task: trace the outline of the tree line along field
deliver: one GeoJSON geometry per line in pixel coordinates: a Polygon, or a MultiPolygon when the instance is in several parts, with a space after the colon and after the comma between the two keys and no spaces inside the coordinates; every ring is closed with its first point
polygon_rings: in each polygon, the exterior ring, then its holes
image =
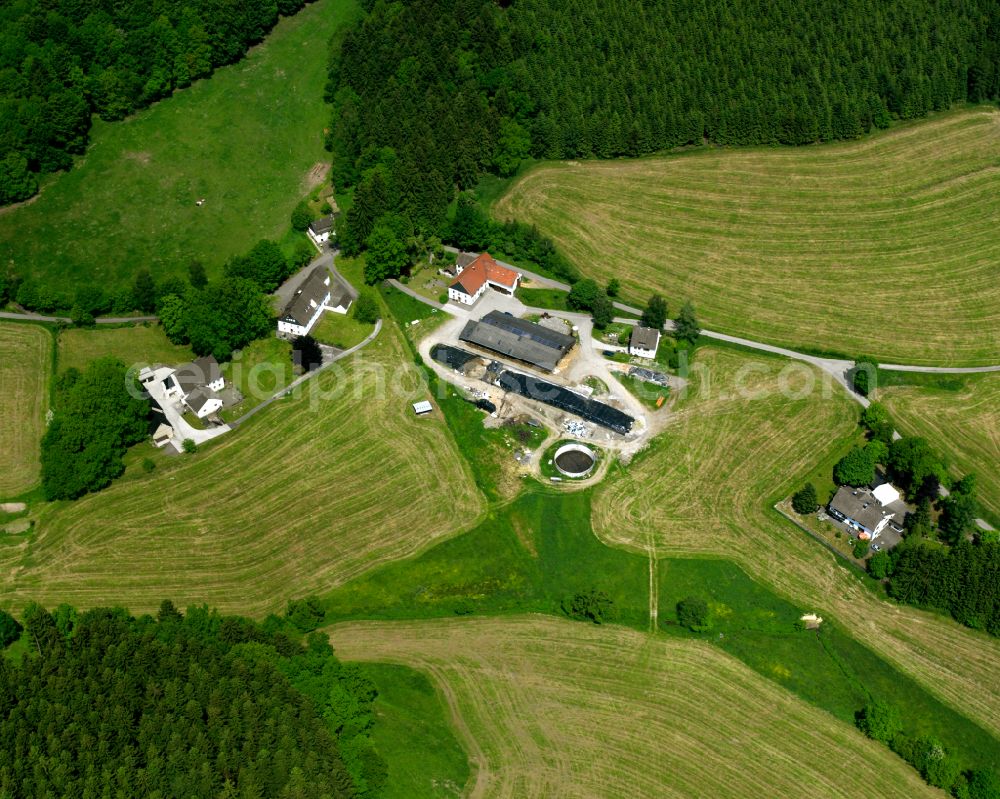
{"type": "Polygon", "coordinates": [[[0,557],[6,575],[0,594],[2,605],[20,607],[29,599],[52,606],[65,601],[83,608],[119,602],[137,613],[153,609],[167,596],[179,606],[204,602],[221,610],[257,615],[283,610],[287,599],[325,590],[383,561],[410,554],[476,520],[483,507],[482,499],[442,422],[414,418],[407,397],[377,391],[378,369],[396,369],[404,360],[399,333],[388,326],[364,352],[364,361],[328,370],[306,383],[327,394],[312,404],[308,391],[275,404],[244,426],[191,456],[158,456],[156,471],[147,475],[138,470],[103,491],[70,503],[49,503],[34,513],[34,534],[18,546],[4,548],[0,557]]]}
{"type": "Polygon", "coordinates": [[[22,276],[49,282],[67,293],[80,284],[97,284],[108,290],[128,286],[139,267],[148,267],[157,277],[167,273],[183,275],[193,257],[202,260],[210,274],[219,273],[226,257],[247,251],[248,243],[264,237],[281,238],[295,204],[322,176],[322,170],[310,176],[313,168],[329,159],[322,146],[329,109],[322,101],[330,36],[360,13],[354,0],[318,0],[290,18],[282,19],[265,41],[250,51],[245,59],[121,122],[95,123],[88,152],[73,169],[51,180],[33,202],[0,212],[0,260],[22,276]]]}
{"type": "Polygon", "coordinates": [[[49,330],[42,326],[8,322],[0,324],[0,454],[0,499],[21,494],[37,485],[40,475],[40,441],[45,428],[45,418],[49,403],[49,382],[52,366],[53,339],[49,330]]]}
{"type": "Polygon", "coordinates": [[[923,688],[996,736],[1000,731],[1000,691],[992,677],[1000,651],[998,640],[961,626],[950,619],[883,600],[836,562],[829,552],[777,514],[772,505],[796,489],[823,456],[857,434],[858,407],[836,386],[825,399],[819,387],[819,374],[797,364],[789,370],[788,361],[715,347],[700,348],[688,396],[677,404],[672,423],[657,440],[620,475],[596,489],[593,507],[593,526],[600,540],[657,558],[712,556],[734,561],[754,579],[792,601],[842,625],[850,635],[921,684],[923,688]],[[811,379],[818,381],[816,390],[805,391],[811,379]]]}
{"type": "Polygon", "coordinates": [[[991,374],[963,376],[954,389],[931,386],[893,386],[879,390],[878,399],[888,407],[898,428],[907,434],[926,437],[933,447],[946,455],[953,475],[958,476],[971,472],[977,475],[977,498],[996,526],[1000,526],[1000,375],[991,374]]]}
{"type": "Polygon", "coordinates": [[[473,770],[467,791],[471,797],[572,796],[576,797],[787,796],[848,797],[862,795],[911,797],[940,795],[886,748],[867,741],[852,727],[814,708],[709,645],[696,641],[655,638],[616,626],[595,627],[540,615],[403,622],[349,622],[329,628],[331,644],[342,659],[404,664],[427,672],[443,693],[460,736],[468,749],[473,770]]]}
{"type": "Polygon", "coordinates": [[[539,225],[585,275],[601,279],[619,278],[628,296],[641,300],[654,290],[666,294],[674,309],[691,298],[705,327],[772,343],[878,356],[881,361],[944,365],[972,365],[1000,363],[1000,287],[995,268],[1000,255],[1000,171],[1000,111],[980,108],[943,115],[855,142],[791,149],[705,149],[634,161],[545,164],[527,173],[492,207],[497,216],[539,225]]]}

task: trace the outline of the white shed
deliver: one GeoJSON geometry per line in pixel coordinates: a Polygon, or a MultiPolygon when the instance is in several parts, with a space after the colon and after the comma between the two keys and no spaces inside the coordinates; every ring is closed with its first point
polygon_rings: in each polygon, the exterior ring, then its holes
{"type": "Polygon", "coordinates": [[[413,403],[414,412],[418,415],[423,415],[429,413],[434,409],[430,402],[425,400],[413,403]]]}

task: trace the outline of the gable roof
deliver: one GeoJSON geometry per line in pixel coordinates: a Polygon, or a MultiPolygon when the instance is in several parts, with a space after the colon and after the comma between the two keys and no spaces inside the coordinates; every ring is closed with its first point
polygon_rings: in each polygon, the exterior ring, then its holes
{"type": "Polygon", "coordinates": [[[283,321],[289,322],[302,326],[306,326],[315,313],[317,307],[323,305],[330,290],[328,283],[329,279],[329,274],[325,266],[316,266],[286,305],[282,317],[283,321]]]}
{"type": "Polygon", "coordinates": [[[200,387],[208,385],[221,377],[221,368],[213,355],[199,357],[192,362],[179,366],[172,375],[182,391],[186,395],[200,387]]]}
{"type": "Polygon", "coordinates": [[[206,403],[211,399],[217,399],[217,396],[213,392],[198,388],[187,395],[184,401],[196,414],[199,413],[206,403]]]}
{"type": "Polygon", "coordinates": [[[310,223],[309,228],[314,234],[320,234],[331,231],[334,225],[334,215],[329,215],[313,221],[310,223]]]}
{"type": "MultiPolygon", "coordinates": [[[[497,263],[489,254],[484,252],[477,256],[466,266],[458,277],[452,282],[451,287],[471,296],[476,294],[486,281],[492,281],[513,290],[519,277],[518,273],[497,263]]],[[[461,259],[456,263],[461,264],[461,259]]]]}
{"type": "Polygon", "coordinates": [[[479,320],[470,320],[460,334],[460,339],[549,371],[553,371],[559,362],[572,348],[576,342],[575,338],[498,311],[492,311],[479,320]]]}
{"type": "Polygon", "coordinates": [[[868,530],[874,531],[879,525],[884,517],[894,515],[884,511],[875,499],[870,491],[864,488],[854,489],[848,486],[841,486],[829,504],[829,508],[856,522],[868,530]]]}
{"type": "Polygon", "coordinates": [[[632,330],[630,340],[630,346],[648,350],[653,350],[657,349],[660,335],[658,331],[652,328],[639,326],[635,326],[632,330]]]}

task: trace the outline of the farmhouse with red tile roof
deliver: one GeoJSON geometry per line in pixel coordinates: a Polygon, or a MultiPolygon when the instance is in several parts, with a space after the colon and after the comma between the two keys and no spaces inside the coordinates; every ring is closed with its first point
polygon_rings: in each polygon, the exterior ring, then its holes
{"type": "Polygon", "coordinates": [[[456,264],[458,275],[449,287],[448,294],[450,300],[472,306],[489,287],[507,294],[513,294],[519,284],[521,274],[497,263],[494,258],[487,253],[481,253],[466,266],[460,268],[461,258],[456,264]]]}

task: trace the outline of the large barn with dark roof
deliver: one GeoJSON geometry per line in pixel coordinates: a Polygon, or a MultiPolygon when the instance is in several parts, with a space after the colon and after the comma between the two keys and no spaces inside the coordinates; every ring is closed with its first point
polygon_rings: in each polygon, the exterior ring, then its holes
{"type": "Polygon", "coordinates": [[[479,320],[470,320],[458,337],[463,341],[550,372],[555,370],[560,360],[568,354],[577,341],[574,337],[541,326],[498,311],[491,311],[479,320]]]}

